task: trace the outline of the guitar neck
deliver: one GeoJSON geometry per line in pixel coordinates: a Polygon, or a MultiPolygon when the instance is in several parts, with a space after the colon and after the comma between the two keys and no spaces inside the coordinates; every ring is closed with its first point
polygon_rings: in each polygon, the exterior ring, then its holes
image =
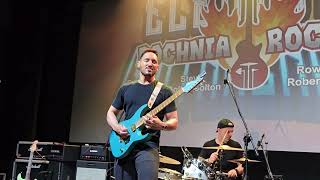
{"type": "Polygon", "coordinates": [[[30,180],[30,177],[32,165],[32,161],[34,152],[31,151],[30,154],[28,162],[27,170],[26,173],[25,180],[30,180]]]}
{"type": "MultiPolygon", "coordinates": [[[[151,116],[154,116],[155,115],[168,105],[172,102],[183,93],[183,89],[181,88],[177,91],[167,99],[160,104],[149,112],[148,114],[151,116]]],[[[141,118],[136,124],[136,126],[137,128],[143,125],[144,124],[144,120],[141,118]]]]}
{"type": "Polygon", "coordinates": [[[149,116],[153,116],[155,115],[168,105],[183,93],[183,91],[181,87],[180,89],[167,99],[164,101],[159,105],[147,114],[151,115],[149,116]]]}

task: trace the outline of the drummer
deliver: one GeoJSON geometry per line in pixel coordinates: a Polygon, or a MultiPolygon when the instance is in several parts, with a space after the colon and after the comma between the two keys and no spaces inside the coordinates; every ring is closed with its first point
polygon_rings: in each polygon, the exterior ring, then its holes
{"type": "Polygon", "coordinates": [[[241,163],[232,163],[227,160],[240,159],[243,155],[242,151],[241,146],[238,142],[231,139],[234,131],[234,124],[231,120],[227,119],[221,119],[218,123],[216,133],[216,137],[213,139],[204,143],[203,147],[218,147],[214,149],[202,149],[199,155],[199,159],[203,159],[214,168],[214,170],[222,173],[226,176],[232,179],[236,180],[240,180],[243,173],[244,169],[241,163]]]}

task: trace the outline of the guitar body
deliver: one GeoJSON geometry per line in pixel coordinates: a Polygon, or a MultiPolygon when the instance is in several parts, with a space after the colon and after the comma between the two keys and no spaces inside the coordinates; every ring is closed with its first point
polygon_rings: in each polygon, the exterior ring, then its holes
{"type": "Polygon", "coordinates": [[[130,119],[121,122],[119,123],[127,128],[130,135],[127,139],[121,139],[121,137],[114,131],[111,132],[110,137],[110,145],[112,153],[115,158],[122,158],[124,157],[133,149],[134,145],[140,142],[144,142],[150,139],[152,134],[150,133],[143,133],[142,130],[143,127],[136,128],[135,126],[136,122],[140,120],[140,118],[144,115],[143,113],[147,107],[147,104],[145,104],[140,107],[130,119]]]}
{"type": "Polygon", "coordinates": [[[17,180],[24,180],[21,175],[21,173],[19,173],[17,177],[17,180]]]}
{"type": "MultiPolygon", "coordinates": [[[[27,180],[22,178],[21,173],[20,172],[17,177],[17,180],[27,180]]],[[[38,179],[33,179],[36,180],[38,179]]]]}

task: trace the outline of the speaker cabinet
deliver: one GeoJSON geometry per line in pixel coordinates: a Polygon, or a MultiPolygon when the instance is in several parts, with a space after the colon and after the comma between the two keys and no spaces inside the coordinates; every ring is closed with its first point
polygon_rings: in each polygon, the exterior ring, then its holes
{"type": "Polygon", "coordinates": [[[76,180],[104,180],[109,179],[108,176],[110,176],[110,171],[107,170],[111,168],[108,166],[112,166],[113,163],[107,162],[95,161],[77,160],[77,167],[76,176],[76,180]]]}
{"type": "MultiPolygon", "coordinates": [[[[47,180],[50,175],[50,173],[51,172],[47,171],[49,165],[49,161],[43,160],[32,160],[32,162],[30,174],[30,179],[45,180],[47,180]]],[[[13,163],[12,180],[16,180],[18,175],[20,174],[20,176],[24,179],[25,179],[26,171],[27,171],[28,161],[27,159],[15,159],[15,160],[13,163]]]]}
{"type": "Polygon", "coordinates": [[[50,161],[48,168],[48,171],[52,173],[52,180],[75,180],[76,174],[76,162],[72,162],[54,161],[50,161]]]}

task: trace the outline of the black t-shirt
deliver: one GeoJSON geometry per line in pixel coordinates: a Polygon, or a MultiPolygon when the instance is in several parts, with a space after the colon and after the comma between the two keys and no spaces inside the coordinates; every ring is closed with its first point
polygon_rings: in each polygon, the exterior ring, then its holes
{"type": "MultiPolygon", "coordinates": [[[[221,152],[220,159],[221,157],[220,163],[221,161],[221,168],[222,172],[228,172],[228,171],[237,167],[237,164],[228,161],[226,160],[239,159],[244,156],[242,151],[237,151],[231,150],[233,151],[227,150],[223,150],[225,151],[220,150],[219,155],[221,152]]],[[[202,149],[199,155],[201,157],[205,159],[209,158],[212,153],[218,151],[215,149],[202,149]]],[[[237,142],[231,139],[224,145],[226,145],[236,148],[241,148],[241,145],[237,142]]],[[[220,146],[216,143],[215,139],[208,141],[202,146],[205,147],[216,147],[220,146]]],[[[220,169],[220,165],[218,160],[217,168],[218,172],[220,169]]]]}
{"type": "MultiPolygon", "coordinates": [[[[124,109],[125,115],[125,119],[130,119],[141,106],[147,103],[158,81],[155,81],[147,85],[141,84],[135,81],[136,82],[129,83],[122,86],[119,90],[116,97],[113,102],[112,106],[119,110],[124,109]]],[[[152,108],[156,107],[171,96],[172,92],[168,86],[163,85],[154,103],[152,108]]],[[[157,114],[160,120],[163,120],[166,113],[172,112],[176,110],[176,106],[174,100],[157,114]]],[[[159,144],[160,131],[147,131],[154,134],[150,140],[159,144]]],[[[146,115],[145,113],[140,116],[146,115]]]]}

